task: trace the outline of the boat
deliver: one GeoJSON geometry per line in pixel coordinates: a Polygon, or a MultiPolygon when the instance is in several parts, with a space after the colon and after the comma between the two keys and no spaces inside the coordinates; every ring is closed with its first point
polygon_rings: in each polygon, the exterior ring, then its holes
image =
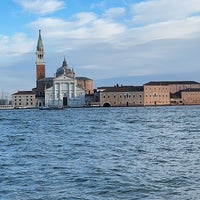
{"type": "Polygon", "coordinates": [[[39,110],[61,110],[64,108],[61,106],[41,106],[40,105],[39,110]]]}

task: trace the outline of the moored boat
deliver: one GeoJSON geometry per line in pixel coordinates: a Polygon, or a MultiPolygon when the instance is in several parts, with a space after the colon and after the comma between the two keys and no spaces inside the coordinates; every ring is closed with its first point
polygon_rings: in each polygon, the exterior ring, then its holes
{"type": "Polygon", "coordinates": [[[64,108],[61,106],[41,106],[40,105],[39,110],[60,110],[64,108]]]}

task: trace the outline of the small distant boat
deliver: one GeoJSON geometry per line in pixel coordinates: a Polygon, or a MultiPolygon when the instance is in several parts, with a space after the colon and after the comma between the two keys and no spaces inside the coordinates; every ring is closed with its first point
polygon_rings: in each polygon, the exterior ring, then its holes
{"type": "Polygon", "coordinates": [[[41,106],[40,105],[39,110],[60,110],[64,108],[61,106],[41,106]]]}

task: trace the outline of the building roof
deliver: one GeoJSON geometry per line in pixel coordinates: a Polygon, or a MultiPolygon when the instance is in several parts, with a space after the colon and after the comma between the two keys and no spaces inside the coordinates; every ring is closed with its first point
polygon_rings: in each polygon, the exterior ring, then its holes
{"type": "Polygon", "coordinates": [[[85,77],[76,77],[77,80],[84,80],[82,81],[87,80],[92,80],[92,79],[85,77]]]}
{"type": "Polygon", "coordinates": [[[184,84],[182,85],[189,84],[200,84],[199,82],[193,81],[153,81],[143,84],[146,85],[179,85],[184,84]]]}
{"type": "Polygon", "coordinates": [[[35,92],[33,91],[19,91],[13,94],[11,95],[28,95],[35,94],[35,92]]]}
{"type": "Polygon", "coordinates": [[[54,77],[47,77],[45,78],[43,78],[36,81],[40,82],[44,82],[53,81],[54,77]]]}
{"type": "Polygon", "coordinates": [[[181,92],[200,92],[200,88],[188,88],[186,89],[179,91],[181,92]]]}
{"type": "Polygon", "coordinates": [[[104,92],[139,92],[144,90],[143,87],[144,86],[115,86],[113,87],[102,87],[97,89],[104,92]]]}
{"type": "Polygon", "coordinates": [[[68,67],[67,62],[65,58],[64,57],[63,63],[61,67],[57,69],[56,73],[56,77],[58,77],[64,74],[68,77],[73,78],[75,77],[75,73],[74,73],[73,69],[69,68],[69,65],[68,67]]]}

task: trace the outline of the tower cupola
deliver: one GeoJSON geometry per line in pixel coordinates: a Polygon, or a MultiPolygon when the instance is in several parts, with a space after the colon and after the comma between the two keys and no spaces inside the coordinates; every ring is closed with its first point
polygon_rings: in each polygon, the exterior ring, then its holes
{"type": "Polygon", "coordinates": [[[39,34],[37,46],[37,51],[44,51],[44,48],[41,35],[41,30],[39,30],[39,34]]]}

